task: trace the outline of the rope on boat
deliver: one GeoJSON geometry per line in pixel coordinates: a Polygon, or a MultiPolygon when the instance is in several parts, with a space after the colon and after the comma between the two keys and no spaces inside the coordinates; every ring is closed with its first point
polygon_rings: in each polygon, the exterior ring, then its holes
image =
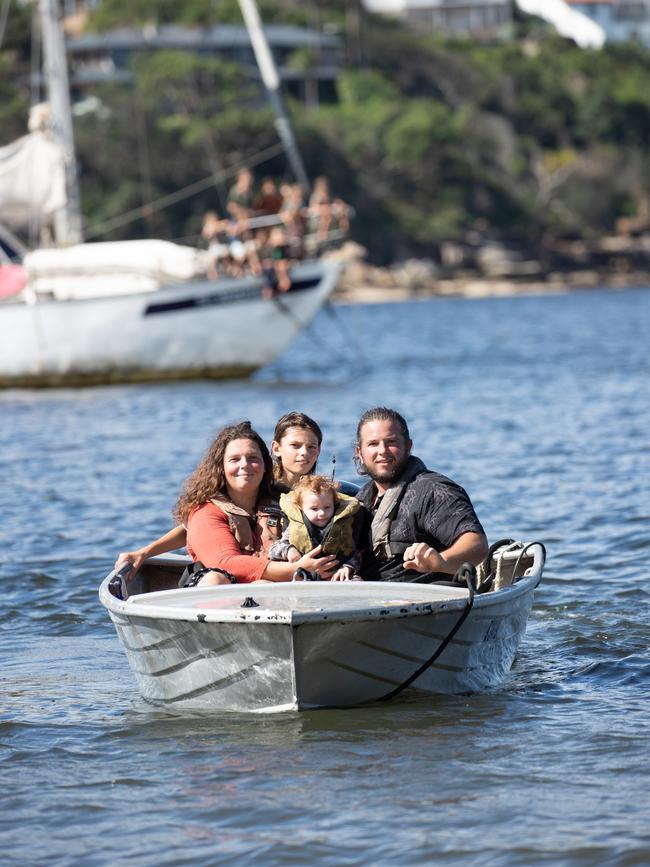
{"type": "Polygon", "coordinates": [[[471,563],[463,563],[454,576],[453,581],[460,583],[464,581],[468,589],[468,601],[460,616],[448,634],[439,645],[431,657],[426,661],[401,684],[379,699],[381,701],[389,701],[401,693],[407,688],[429,668],[434,664],[451,641],[467,618],[473,606],[476,584],[476,569],[471,563]]]}
{"type": "Polygon", "coordinates": [[[521,560],[525,553],[532,547],[536,546],[540,548],[542,559],[542,567],[540,570],[540,577],[546,560],[546,549],[543,543],[539,542],[531,542],[523,547],[513,568],[513,574],[515,577],[521,560]]]}
{"type": "MultiPolygon", "coordinates": [[[[282,298],[275,292],[271,296],[272,301],[293,325],[298,333],[306,329],[307,323],[302,321],[300,317],[295,314],[288,304],[285,304],[282,298]]],[[[315,336],[318,340],[318,335],[315,336]]]]}
{"type": "Polygon", "coordinates": [[[501,539],[490,546],[487,556],[477,568],[477,574],[476,593],[484,593],[492,590],[496,591],[515,583],[527,573],[517,577],[518,570],[522,559],[529,549],[536,546],[540,548],[542,556],[542,570],[546,559],[546,548],[541,542],[531,542],[525,545],[521,542],[510,539],[501,539]],[[510,573],[505,574],[505,555],[514,553],[518,551],[518,556],[510,573]],[[493,570],[492,566],[493,557],[496,564],[493,570]]]}
{"type": "MultiPolygon", "coordinates": [[[[290,307],[276,291],[271,296],[271,300],[280,311],[284,315],[296,330],[297,334],[307,329],[308,323],[304,322],[290,307]]],[[[330,346],[316,330],[311,330],[310,339],[326,350],[329,354],[331,350],[330,346]]]]}
{"type": "MultiPolygon", "coordinates": [[[[489,591],[494,585],[494,589],[500,589],[504,584],[502,569],[503,565],[503,557],[506,552],[515,551],[522,547],[522,543],[509,538],[507,539],[501,539],[491,545],[485,558],[477,568],[477,583],[476,588],[478,593],[483,593],[489,591]],[[496,554],[496,569],[492,572],[492,559],[496,554]]],[[[513,570],[513,577],[516,572],[513,570]]]]}

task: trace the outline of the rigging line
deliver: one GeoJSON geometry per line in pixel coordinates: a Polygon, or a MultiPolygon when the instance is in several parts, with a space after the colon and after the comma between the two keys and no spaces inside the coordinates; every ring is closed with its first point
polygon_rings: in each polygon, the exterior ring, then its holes
{"type": "Polygon", "coordinates": [[[284,146],[278,143],[260,152],[250,159],[236,163],[223,172],[211,175],[181,190],[140,206],[112,219],[107,220],[92,227],[85,233],[86,239],[93,238],[137,220],[144,214],[162,210],[176,203],[199,193],[236,174],[240,168],[251,167],[261,164],[284,151],[284,146]]]}
{"type": "Polygon", "coordinates": [[[349,328],[332,303],[331,298],[327,298],[323,306],[324,311],[335,321],[343,338],[353,345],[356,351],[356,363],[359,371],[363,372],[366,366],[366,360],[361,341],[358,332],[353,331],[349,328]]]}

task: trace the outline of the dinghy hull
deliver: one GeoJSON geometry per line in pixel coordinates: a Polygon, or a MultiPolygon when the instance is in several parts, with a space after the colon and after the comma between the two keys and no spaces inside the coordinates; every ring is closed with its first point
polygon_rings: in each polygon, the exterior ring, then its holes
{"type": "Polygon", "coordinates": [[[108,591],[113,572],[100,587],[100,600],[107,607],[144,699],[173,710],[271,712],[285,710],[351,706],[380,700],[397,689],[447,642],[438,657],[413,683],[410,688],[432,694],[471,693],[499,684],[508,673],[525,630],[535,588],[541,579],[543,559],[530,556],[525,574],[511,586],[475,597],[468,613],[468,589],[457,587],[379,582],[266,584],[138,592],[121,601],[108,591]],[[458,632],[449,637],[462,617],[458,632]]]}

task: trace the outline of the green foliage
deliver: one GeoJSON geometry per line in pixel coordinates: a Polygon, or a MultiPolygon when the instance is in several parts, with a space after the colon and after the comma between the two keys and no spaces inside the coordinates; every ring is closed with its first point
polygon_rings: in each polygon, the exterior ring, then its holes
{"type": "Polygon", "coordinates": [[[395,166],[416,166],[420,172],[426,171],[433,152],[445,147],[459,145],[463,130],[464,122],[461,112],[451,110],[446,106],[434,100],[428,99],[412,99],[407,101],[398,114],[389,125],[383,137],[383,150],[387,159],[395,166]]]}
{"type": "Polygon", "coordinates": [[[4,21],[4,30],[1,34],[0,53],[9,53],[12,57],[20,62],[29,61],[31,46],[31,21],[32,13],[30,5],[17,2],[9,3],[8,15],[4,21]]]}
{"type": "MultiPolygon", "coordinates": [[[[102,31],[115,27],[136,26],[152,23],[159,25],[172,24],[198,25],[209,26],[219,24],[243,24],[238,0],[184,0],[180,3],[176,0],[103,0],[92,12],[89,24],[92,29],[102,31]]],[[[306,4],[297,0],[258,0],[258,8],[263,21],[267,24],[290,24],[302,26],[314,26],[316,19],[321,26],[327,23],[340,25],[344,19],[345,3],[341,0],[321,7],[317,4],[306,4]]]]}
{"type": "Polygon", "coordinates": [[[27,7],[13,3],[10,8],[0,46],[0,146],[4,145],[26,133],[29,108],[29,91],[27,87],[30,69],[31,25],[30,11],[27,7]]]}
{"type": "MultiPolygon", "coordinates": [[[[462,239],[479,226],[493,236],[507,238],[589,237],[613,229],[617,216],[635,216],[644,197],[650,197],[650,89],[647,83],[650,52],[638,45],[607,47],[600,52],[582,50],[556,36],[544,23],[516,14],[516,30],[523,38],[491,45],[444,39],[365,12],[362,6],[339,0],[257,0],[264,22],[344,30],[349,61],[337,80],[338,103],[313,110],[288,102],[309,175],[327,174],[335,191],[355,206],[354,234],[378,261],[411,254],[430,255],[445,239],[462,239]]],[[[212,174],[217,178],[277,142],[277,133],[259,87],[242,68],[217,59],[174,50],[140,55],[134,64],[135,86],[96,88],[109,115],[75,119],[84,208],[92,225],[170,194],[212,174]]],[[[211,25],[242,22],[238,0],[102,0],[90,17],[93,28],[155,24],[211,25]]],[[[0,145],[24,133],[29,100],[30,9],[15,4],[0,55],[0,145]]],[[[170,209],[113,229],[111,237],[157,234],[164,237],[188,237],[197,233],[201,210],[222,205],[229,179],[200,196],[180,202],[170,209]]],[[[308,70],[317,60],[312,49],[298,49],[287,63],[292,70],[308,70]]],[[[256,171],[280,177],[287,172],[286,159],[280,155],[256,171]]]]}
{"type": "Polygon", "coordinates": [[[0,146],[9,142],[27,133],[27,123],[29,107],[25,94],[17,87],[12,79],[11,71],[13,64],[8,56],[0,54],[0,146]]]}

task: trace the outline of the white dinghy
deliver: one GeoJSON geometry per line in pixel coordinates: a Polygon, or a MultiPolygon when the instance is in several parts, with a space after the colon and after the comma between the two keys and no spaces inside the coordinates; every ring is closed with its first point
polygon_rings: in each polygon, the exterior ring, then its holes
{"type": "Polygon", "coordinates": [[[469,586],[378,582],[314,582],[268,583],[175,589],[187,559],[174,554],[149,559],[127,586],[120,572],[113,570],[101,584],[99,595],[114,624],[143,697],[156,705],[191,711],[240,711],[267,712],[328,707],[345,707],[391,698],[408,688],[427,693],[469,693],[501,683],[514,660],[543,571],[545,554],[542,543],[513,543],[493,551],[488,567],[469,586]]]}

